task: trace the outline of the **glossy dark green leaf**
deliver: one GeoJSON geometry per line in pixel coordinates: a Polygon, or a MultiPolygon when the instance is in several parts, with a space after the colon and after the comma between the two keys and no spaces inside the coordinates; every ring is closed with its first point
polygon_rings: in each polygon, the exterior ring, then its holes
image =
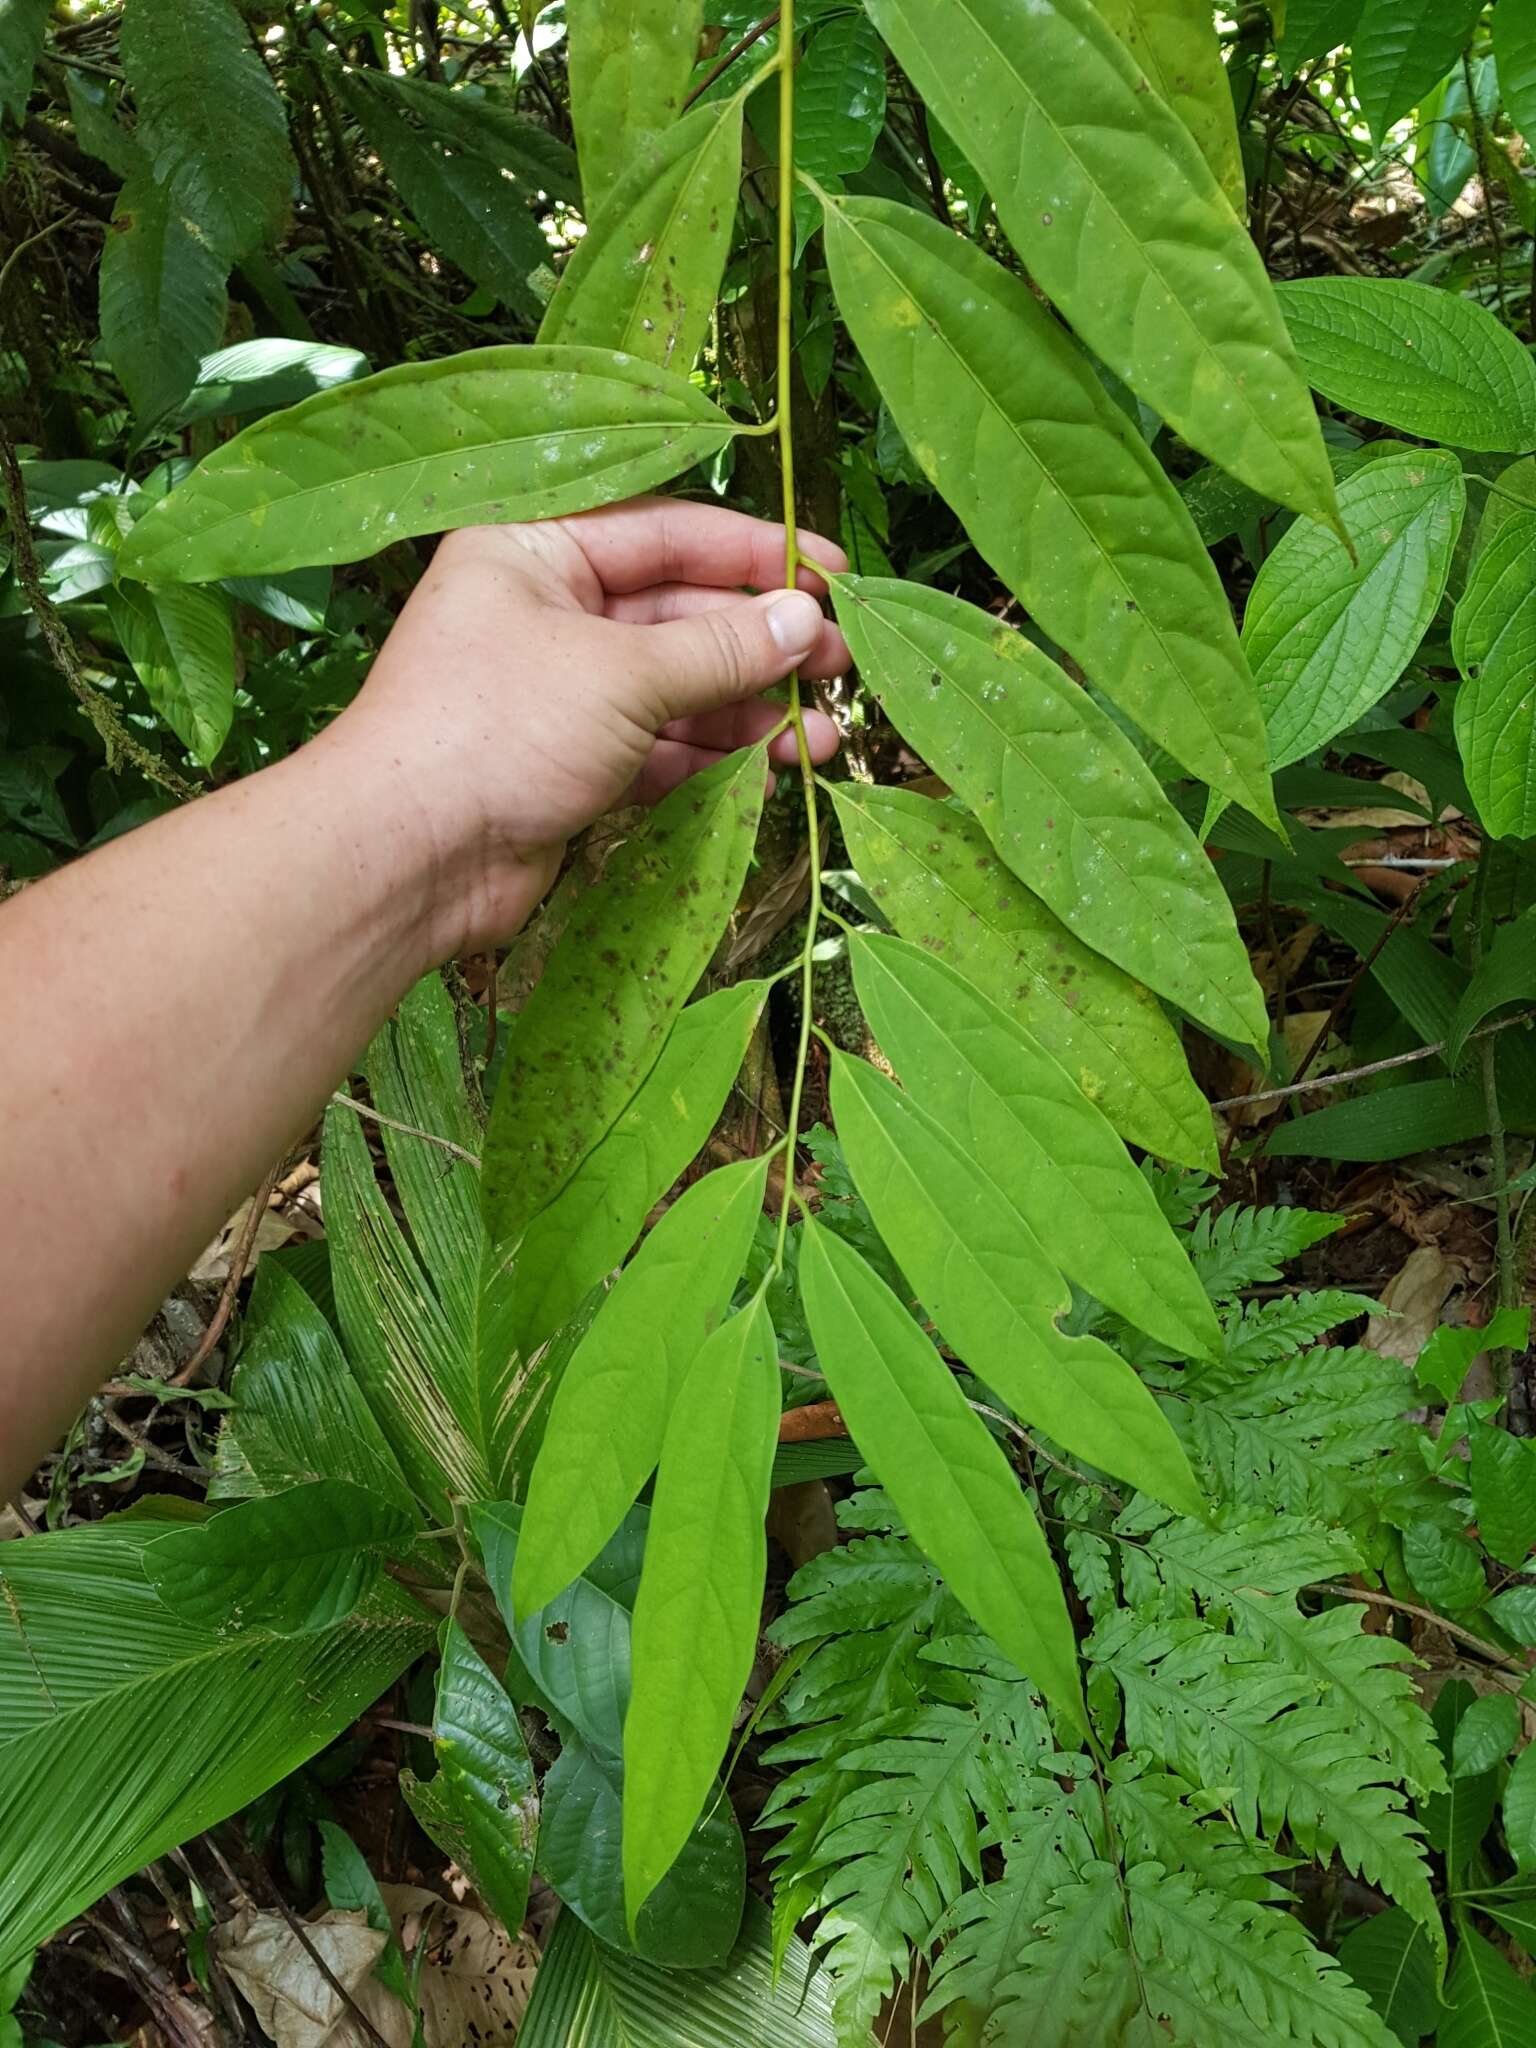
{"type": "Polygon", "coordinates": [[[1421,1386],[1432,1388],[1446,1404],[1456,1400],[1474,1358],[1489,1348],[1506,1344],[1522,1350],[1528,1340],[1531,1316],[1530,1308],[1496,1310],[1485,1327],[1443,1326],[1433,1332],[1414,1363],[1414,1373],[1421,1386]]]}
{"type": "Polygon", "coordinates": [[[540,328],[541,342],[612,347],[685,373],[691,368],[709,329],[731,240],[741,171],[742,108],[740,95],[723,103],[701,105],[640,153],[614,186],[569,261],[540,328]]]}
{"type": "Polygon", "coordinates": [[[1490,311],[1453,292],[1406,280],[1334,277],[1283,282],[1276,290],[1305,372],[1314,387],[1341,407],[1405,432],[1465,448],[1513,452],[1536,447],[1536,367],[1514,335],[1490,311]]]}
{"type": "Polygon", "coordinates": [[[1403,1535],[1403,1562],[1417,1590],[1433,1603],[1453,1611],[1476,1605],[1487,1589],[1479,1553],[1469,1541],[1427,1521],[1414,1523],[1403,1535]]]}
{"type": "Polygon", "coordinates": [[[896,1088],[866,1063],[839,1054],[833,1060],[832,1103],[840,1141],[882,1237],[948,1344],[1028,1424],[1040,1428],[1071,1452],[1188,1515],[1203,1516],[1207,1506],[1169,1422],[1128,1363],[1095,1338],[1067,1338],[1056,1325],[1071,1300],[1046,1247],[986,1169],[911,1093],[896,1088]]]}
{"type": "MultiPolygon", "coordinates": [[[[1536,1893],[1531,1889],[1530,1878],[1527,1874],[1511,1881],[1499,1890],[1480,1894],[1476,1909],[1485,1913],[1514,1938],[1528,1956],[1536,1954],[1536,1893]]],[[[1521,1774],[1528,1779],[1531,1774],[1527,1769],[1521,1774]]],[[[1521,1756],[1536,1753],[1528,1748],[1521,1756]]]]}
{"type": "Polygon", "coordinates": [[[196,380],[178,416],[181,425],[209,417],[234,416],[288,405],[367,374],[367,358],[356,349],[263,335],[206,355],[199,364],[196,380]]]}
{"type": "Polygon", "coordinates": [[[544,1606],[589,1565],[615,1530],[656,1464],[679,1390],[705,1341],[720,1321],[742,1273],[766,1187],[766,1158],[720,1168],[694,1184],[665,1212],[615,1286],[560,1380],[542,1450],[532,1474],[514,1581],[514,1608],[523,1614],[544,1606]]]}
{"type": "MultiPolygon", "coordinates": [[[[46,31],[52,10],[51,0],[9,0],[0,11],[0,120],[9,114],[19,126],[24,114],[37,61],[42,51],[46,31]]],[[[4,147],[0,145],[0,166],[4,163],[4,147]]]]}
{"type": "Polygon", "coordinates": [[[1242,633],[1268,727],[1271,763],[1278,768],[1315,751],[1350,726],[1391,688],[1411,660],[1440,603],[1465,509],[1465,484],[1458,459],[1442,451],[1418,451],[1384,458],[1353,473],[1339,489],[1339,508],[1356,550],[1355,562],[1333,534],[1306,522],[1293,523],[1264,562],[1248,601],[1242,633]]]}
{"type": "Polygon", "coordinates": [[[1246,205],[1246,185],[1230,84],[1210,8],[1201,0],[1099,0],[1099,11],[1157,91],[1193,136],[1221,189],[1236,211],[1246,205]]]}
{"type": "Polygon", "coordinates": [[[1218,1033],[1259,1045],[1267,1029],[1262,1002],[1224,890],[1204,854],[1125,735],[1025,637],[956,598],[913,584],[844,576],[833,587],[838,615],[856,659],[898,728],[972,807],[1004,861],[1087,943],[1218,1033]]]}
{"type": "Polygon", "coordinates": [[[222,336],[227,311],[226,264],[173,205],[169,193],[144,169],[131,176],[120,191],[102,254],[99,284],[99,313],[103,348],[139,419],[151,423],[175,411],[193,386],[200,361],[222,336]]]}
{"type": "Polygon", "coordinates": [[[1482,1543],[1493,1557],[1515,1570],[1523,1566],[1536,1544],[1536,1443],[1515,1436],[1493,1424],[1485,1422],[1469,1432],[1471,1493],[1473,1509],[1482,1543]]]}
{"type": "Polygon", "coordinates": [[[344,1481],[327,1478],[289,1492],[245,1501],[196,1526],[164,1535],[144,1551],[144,1571],[163,1602],[185,1620],[200,1627],[232,1631],[254,1629],[285,1636],[331,1627],[349,1615],[381,1574],[384,1558],[408,1546],[416,1524],[400,1507],[344,1481]]]}
{"type": "Polygon", "coordinates": [[[1455,731],[1468,783],[1483,825],[1497,837],[1527,838],[1536,835],[1536,605],[1536,513],[1516,512],[1506,519],[1475,560],[1453,619],[1452,647],[1463,681],[1455,700],[1455,731]]]}
{"type": "Polygon", "coordinates": [[[767,992],[766,982],[745,982],[703,998],[682,1011],[654,1067],[609,1131],[584,1161],[562,1193],[530,1223],[522,1239],[514,1268],[514,1308],[520,1348],[527,1356],[568,1318],[590,1291],[625,1257],[652,1209],[706,1143],[740,1067],[767,992]]]}
{"type": "Polygon", "coordinates": [[[716,1783],[755,1656],[767,1559],[765,1521],[781,1403],[775,1331],[760,1291],[750,1304],[716,1330],[700,1349],[677,1397],[660,1453],[641,1584],[634,1608],[631,1699],[624,1729],[624,1878],[626,1911],[630,1924],[691,1836],[716,1783]]]}
{"type": "Polygon", "coordinates": [[[1392,124],[1411,111],[1458,60],[1482,10],[1482,0],[1366,0],[1352,39],[1351,74],[1354,90],[1375,141],[1380,145],[1392,124]]]}
{"type": "Polygon", "coordinates": [[[494,114],[482,129],[466,128],[466,113],[476,106],[465,95],[423,80],[403,79],[369,68],[348,69],[339,84],[347,106],[380,159],[434,253],[439,252],[525,319],[538,319],[544,300],[533,281],[536,271],[552,272],[551,249],[528,203],[537,192],[517,177],[518,159],[503,151],[494,114]]]}
{"type": "Polygon", "coordinates": [[[619,352],[533,345],[497,347],[393,369],[323,393],[255,424],[213,453],[137,525],[122,554],[121,572],[153,582],[200,580],[360,559],[394,541],[476,523],[553,517],[621,499],[661,483],[720,448],[733,430],[727,418],[687,380],[619,352]]]}
{"type": "Polygon", "coordinates": [[[1047,630],[1145,731],[1193,773],[1261,816],[1271,815],[1261,723],[1222,589],[1187,512],[1161,467],[1081,354],[1023,283],[967,241],[910,208],[873,200],[847,200],[826,206],[826,251],[841,312],[916,460],[958,513],[974,542],[1047,630]]]}
{"type": "Polygon", "coordinates": [[[332,572],[324,567],[290,571],[275,577],[221,579],[219,588],[236,600],[306,635],[323,632],[332,590],[332,572]]]}
{"type": "Polygon", "coordinates": [[[1338,1960],[1352,1980],[1369,1996],[1377,2012],[1406,2048],[1418,2048],[1423,2036],[1432,2032],[1440,2016],[1435,1955],[1424,1927],[1401,1907],[1393,1906],[1364,1918],[1339,1944],[1338,1960]]]}
{"type": "Polygon", "coordinates": [[[522,1928],[538,1832],[539,1801],[535,1778],[516,1707],[457,1622],[450,1618],[442,1625],[432,1741],[439,1767],[436,1777],[422,1782],[406,1771],[400,1781],[405,1798],[432,1839],[464,1871],[487,1906],[513,1936],[522,1928]]]}
{"type": "Polygon", "coordinates": [[[1442,2019],[1436,2038],[1436,2048],[1536,2048],[1536,1993],[1482,1935],[1463,1925],[1446,1989],[1448,2012],[1442,2019]]]}
{"type": "Polygon", "coordinates": [[[1184,124],[1153,90],[1088,0],[1058,0],[1038,8],[1010,0],[954,0],[937,34],[930,0],[867,0],[869,11],[927,104],[966,152],[987,184],[1006,232],[1042,289],[1113,372],[1198,450],[1276,502],[1325,521],[1333,517],[1332,481],[1318,426],[1259,256],[1184,124]]]}
{"type": "Polygon", "coordinates": [[[795,161],[797,168],[823,180],[856,176],[867,168],[886,118],[885,50],[874,26],[863,13],[833,13],[809,38],[798,64],[795,85],[795,161]]]}
{"type": "Polygon", "coordinates": [[[256,50],[235,0],[136,0],[124,11],[119,51],[136,109],[135,140],[148,158],[171,209],[228,265],[251,251],[275,229],[289,203],[297,173],[290,148],[284,106],[273,79],[256,50]]]}
{"type": "Polygon", "coordinates": [[[530,1220],[553,1200],[615,1123],[657,1061],[674,1020],[703,973],[737,899],[754,844],[764,796],[764,752],[759,746],[730,755],[689,780],[658,806],[637,834],[613,855],[549,960],[533,994],[516,1019],[485,1142],[482,1184],[486,1219],[497,1242],[514,1247],[530,1220]]]}
{"type": "Polygon", "coordinates": [[[1182,1245],[1111,1127],[1059,1066],[1014,1022],[945,963],[900,939],[860,934],[849,941],[859,999],[875,1037],[914,1097],[998,1188],[1062,1272],[1129,1320],[1187,1355],[1210,1354],[1219,1344],[1215,1315],[1182,1245]]]}
{"type": "Polygon", "coordinates": [[[1049,1547],[1008,1463],[931,1345],[903,1306],[851,1245],[810,1220],[802,1230],[799,1273],[820,1366],[857,1442],[907,1527],[976,1622],[1074,1729],[1087,1726],[1077,1674],[1075,1638],[1049,1547]]]}
{"type": "Polygon", "coordinates": [[[227,736],[233,716],[236,681],[233,609],[228,594],[216,588],[171,585],[157,590],[130,584],[116,588],[107,596],[108,611],[127,657],[152,704],[198,763],[211,764],[227,736]]]}
{"type": "Polygon", "coordinates": [[[1456,1725],[1453,1742],[1451,1773],[1453,1780],[1480,1776],[1503,1762],[1519,1738],[1521,1726],[1520,1708],[1513,1694],[1506,1692],[1482,1694],[1472,1701],[1456,1725]]]}
{"type": "Polygon", "coordinates": [[[700,43],[705,13],[704,0],[567,0],[572,108],[589,220],[597,216],[627,165],[679,116],[700,43]]]}
{"type": "Polygon", "coordinates": [[[1192,1079],[1177,1035],[1149,991],[1088,947],[998,860],[980,824],[954,805],[899,789],[848,781],[831,787],[848,850],[873,900],[900,935],[945,958],[1013,1017],[1062,1065],[1121,1135],[1158,1156],[1192,1167],[1211,1167],[1216,1157],[1209,1108],[1192,1079]]]}
{"type": "Polygon", "coordinates": [[[1492,22],[1492,51],[1496,66],[1500,97],[1511,121],[1526,139],[1536,136],[1536,0],[1501,0],[1492,22]]]}

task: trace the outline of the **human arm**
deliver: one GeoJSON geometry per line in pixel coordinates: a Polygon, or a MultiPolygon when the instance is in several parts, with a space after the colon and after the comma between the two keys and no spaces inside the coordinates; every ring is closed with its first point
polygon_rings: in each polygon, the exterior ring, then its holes
{"type": "MultiPolygon", "coordinates": [[[[847,650],[810,595],[739,596],[782,576],[783,530],[715,508],[652,499],[541,526],[469,530],[446,539],[399,620],[356,703],[296,755],[121,838],[11,900],[0,920],[0,1500],[19,1485],[242,1195],[301,1133],[404,991],[443,959],[505,940],[528,918],[557,872],[567,839],[625,797],[654,798],[722,751],[764,736],[783,714],[757,694],[799,665],[811,678],[839,672],[847,650]]],[[[811,715],[812,752],[824,759],[836,742],[829,720],[811,715]]],[[[804,535],[803,549],[832,568],[844,560],[830,543],[804,535]]],[[[775,759],[792,757],[788,734],[774,743],[775,759]]]]}

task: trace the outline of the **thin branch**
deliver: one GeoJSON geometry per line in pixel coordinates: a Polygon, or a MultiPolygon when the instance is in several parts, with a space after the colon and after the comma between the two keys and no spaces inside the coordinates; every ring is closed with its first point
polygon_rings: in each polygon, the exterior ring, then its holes
{"type": "Polygon", "coordinates": [[[1419,1619],[1479,1652],[1485,1659],[1525,1681],[1532,1675],[1529,1667],[1520,1663],[1495,1646],[1429,1608],[1402,1601],[1390,1595],[1372,1590],[1325,1582],[1313,1585],[1310,1591],[1381,1607],[1419,1619]]]}
{"type": "Polygon", "coordinates": [[[779,23],[783,9],[777,7],[724,55],[701,82],[685,98],[682,111],[686,111],[711,88],[738,59],[779,23]]]}
{"type": "MultiPolygon", "coordinates": [[[[1290,1098],[1300,1094],[1333,1089],[1350,1082],[1442,1055],[1446,1051],[1447,1041],[1438,1042],[1355,1068],[1293,1083],[1279,1088],[1216,1101],[1210,1105],[1215,1112],[1290,1098]]],[[[1481,1040],[1518,1025],[1536,1021],[1536,1010],[1527,1010],[1512,1017],[1497,1021],[1470,1034],[1466,1043],[1481,1040]]]]}
{"type": "Polygon", "coordinates": [[[169,1380],[168,1386],[187,1387],[208,1360],[228,1324],[262,1219],[267,1212],[270,1198],[287,1163],[285,1154],[269,1170],[252,1199],[250,1210],[232,1253],[229,1271],[213,1316],[200,1342],[186,1364],[169,1380]]]}
{"type": "Polygon", "coordinates": [[[444,1150],[478,1170],[481,1165],[480,1157],[450,1140],[394,1119],[346,1094],[335,1092],[331,1098],[332,1102],[350,1109],[362,1118],[444,1150]]]}

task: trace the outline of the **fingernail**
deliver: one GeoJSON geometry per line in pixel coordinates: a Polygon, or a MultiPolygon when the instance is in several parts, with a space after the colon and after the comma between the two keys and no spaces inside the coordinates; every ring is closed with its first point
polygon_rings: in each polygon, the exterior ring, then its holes
{"type": "Polygon", "coordinates": [[[772,603],[766,614],[769,632],[777,647],[786,655],[803,656],[809,652],[820,633],[823,617],[817,600],[808,593],[786,592],[772,603]]]}

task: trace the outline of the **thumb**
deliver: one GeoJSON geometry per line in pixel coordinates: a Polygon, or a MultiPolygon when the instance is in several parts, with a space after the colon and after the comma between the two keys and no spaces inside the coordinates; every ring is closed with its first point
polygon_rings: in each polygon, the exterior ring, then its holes
{"type": "Polygon", "coordinates": [[[782,590],[644,629],[647,666],[654,678],[664,722],[728,706],[785,679],[813,650],[826,624],[818,601],[806,592],[782,590]]]}

